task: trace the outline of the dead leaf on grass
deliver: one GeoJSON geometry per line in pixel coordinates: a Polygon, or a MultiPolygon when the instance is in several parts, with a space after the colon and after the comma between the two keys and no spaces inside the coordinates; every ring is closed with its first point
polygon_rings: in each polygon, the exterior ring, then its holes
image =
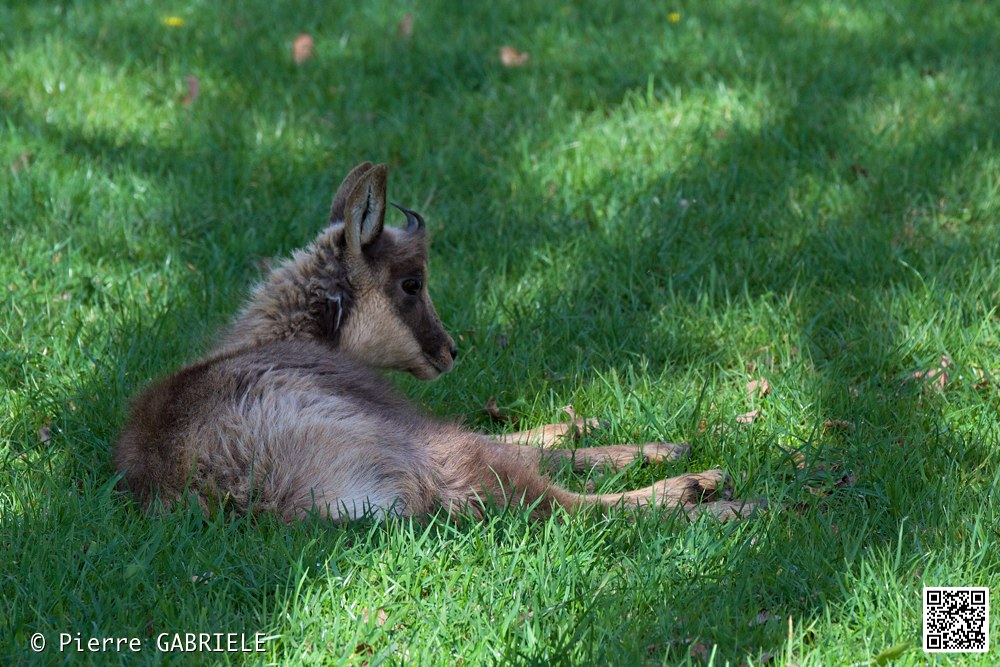
{"type": "Polygon", "coordinates": [[[305,32],[297,36],[293,43],[293,56],[295,63],[300,65],[309,60],[313,57],[313,52],[315,42],[313,37],[305,32]]]}
{"type": "Polygon", "coordinates": [[[761,411],[757,409],[736,416],[736,422],[742,424],[750,424],[754,422],[759,416],[761,411]]]}
{"type": "Polygon", "coordinates": [[[840,419],[831,419],[824,422],[824,432],[834,431],[853,432],[855,429],[855,424],[849,421],[840,419]]]}
{"type": "Polygon", "coordinates": [[[47,443],[51,438],[51,430],[48,424],[45,424],[39,429],[38,436],[40,443],[47,443]]]}
{"type": "Polygon", "coordinates": [[[949,379],[949,375],[946,369],[953,363],[948,355],[941,355],[939,363],[937,367],[921,371],[916,371],[911,374],[912,378],[925,382],[928,389],[932,389],[943,392],[949,379]]]}
{"type": "Polygon", "coordinates": [[[701,660],[703,662],[708,662],[710,657],[710,648],[705,643],[699,642],[695,642],[690,647],[689,653],[691,657],[701,660]]]}
{"type": "Polygon", "coordinates": [[[977,368],[973,368],[972,371],[974,377],[976,381],[973,386],[974,390],[981,391],[987,388],[990,383],[983,370],[977,368]]]}
{"type": "Polygon", "coordinates": [[[412,36],[414,21],[414,17],[412,13],[406,13],[400,21],[398,27],[398,33],[401,38],[408,39],[412,36]]]}
{"type": "Polygon", "coordinates": [[[510,68],[524,66],[530,59],[530,54],[521,52],[510,46],[505,45],[499,48],[499,57],[504,67],[510,68]]]}
{"type": "Polygon", "coordinates": [[[185,78],[185,82],[187,89],[187,93],[185,97],[181,102],[184,107],[190,107],[198,97],[200,93],[200,81],[198,77],[194,75],[187,75],[185,78]]]}
{"type": "Polygon", "coordinates": [[[870,173],[868,169],[856,163],[851,163],[850,168],[855,175],[865,178],[870,178],[870,173]]]}
{"type": "Polygon", "coordinates": [[[771,390],[771,386],[766,378],[761,378],[759,379],[750,381],[746,386],[746,392],[752,399],[754,396],[761,398],[768,395],[771,390]]]}
{"type": "Polygon", "coordinates": [[[852,486],[856,483],[857,479],[855,475],[851,473],[847,472],[834,484],[835,487],[840,488],[852,486]]]}
{"type": "Polygon", "coordinates": [[[10,163],[10,168],[12,173],[17,174],[31,166],[34,157],[32,151],[24,151],[10,163]]]}
{"type": "MultiPolygon", "coordinates": [[[[387,621],[388,616],[384,609],[378,608],[375,619],[379,627],[384,626],[387,621]]],[[[360,613],[363,620],[366,624],[369,620],[369,612],[367,608],[363,608],[360,613]]]]}
{"type": "Polygon", "coordinates": [[[513,421],[512,417],[501,411],[494,396],[490,395],[483,409],[483,413],[485,414],[495,421],[508,423],[513,421]]]}

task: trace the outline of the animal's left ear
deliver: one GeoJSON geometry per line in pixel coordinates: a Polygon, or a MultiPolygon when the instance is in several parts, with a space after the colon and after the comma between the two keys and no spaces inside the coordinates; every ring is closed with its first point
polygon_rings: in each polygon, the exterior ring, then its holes
{"type": "Polygon", "coordinates": [[[386,203],[387,166],[382,163],[365,171],[347,197],[344,214],[345,236],[348,248],[354,255],[359,255],[362,248],[377,239],[383,231],[386,203]]]}
{"type": "Polygon", "coordinates": [[[363,175],[374,166],[371,162],[366,161],[354,167],[343,180],[336,193],[332,202],[329,220],[330,223],[339,222],[345,220],[345,212],[346,202],[348,197],[363,175]]]}

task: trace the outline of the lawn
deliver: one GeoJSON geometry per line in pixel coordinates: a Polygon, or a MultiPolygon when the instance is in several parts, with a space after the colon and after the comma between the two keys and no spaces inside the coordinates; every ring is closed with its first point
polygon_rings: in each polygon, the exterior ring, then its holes
{"type": "Polygon", "coordinates": [[[159,2],[39,1],[0,5],[0,663],[475,664],[752,665],[995,664],[997,654],[929,656],[921,651],[922,586],[988,586],[1000,596],[1000,96],[1000,14],[994,2],[544,2],[159,2]],[[559,484],[622,491],[682,472],[725,467],[743,498],[767,498],[774,509],[734,525],[624,512],[533,522],[517,510],[476,522],[365,522],[344,526],[178,511],[151,518],[118,491],[110,454],[133,392],[206,350],[270,261],[310,241],[324,223],[333,191],[351,166],[365,159],[390,164],[389,198],[424,213],[432,238],[430,293],[462,352],[455,371],[430,384],[400,377],[400,388],[428,411],[490,433],[560,420],[563,405],[608,422],[593,444],[661,440],[691,442],[689,460],[582,475],[556,469],[559,484]],[[162,645],[185,633],[213,633],[261,645],[262,653],[182,652],[162,645]],[[491,395],[514,424],[492,420],[482,409],[491,395]],[[91,640],[137,641],[78,653],[91,640]],[[32,651],[36,632],[48,646],[32,651]]]}

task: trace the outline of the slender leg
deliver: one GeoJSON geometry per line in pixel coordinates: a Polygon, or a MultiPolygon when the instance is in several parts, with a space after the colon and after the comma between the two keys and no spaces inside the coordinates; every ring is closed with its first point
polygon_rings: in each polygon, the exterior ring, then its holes
{"type": "Polygon", "coordinates": [[[537,428],[493,437],[498,442],[522,446],[519,457],[529,461],[533,460],[539,463],[555,461],[570,461],[575,471],[585,471],[597,466],[604,465],[616,470],[621,469],[637,459],[650,463],[675,460],[687,455],[690,449],[688,445],[659,442],[652,442],[639,445],[615,445],[574,449],[554,446],[580,440],[583,435],[599,428],[601,424],[599,420],[574,417],[570,422],[545,425],[537,428]]]}
{"type": "Polygon", "coordinates": [[[513,445],[519,448],[517,454],[522,460],[533,461],[537,464],[546,464],[560,462],[570,462],[575,471],[583,472],[599,466],[606,466],[616,470],[622,469],[637,459],[650,463],[676,460],[689,454],[690,447],[686,445],[658,442],[652,442],[639,445],[615,445],[574,449],[564,448],[543,449],[524,445],[513,445]]]}
{"type": "Polygon", "coordinates": [[[578,441],[584,435],[601,427],[601,422],[596,419],[587,419],[574,417],[570,422],[550,424],[527,430],[493,436],[495,440],[512,444],[528,445],[539,447],[549,447],[571,441],[578,441]]]}
{"type": "Polygon", "coordinates": [[[559,487],[537,472],[537,461],[551,452],[479,438],[466,444],[465,451],[476,458],[475,472],[463,465],[466,476],[461,474],[451,487],[454,493],[442,499],[448,506],[479,505],[473,509],[480,515],[483,495],[500,505],[520,504],[535,505],[534,514],[540,517],[548,515],[558,506],[573,512],[596,506],[601,508],[681,507],[687,515],[693,517],[709,514],[723,521],[748,515],[758,505],[731,500],[731,487],[728,475],[720,470],[710,470],[698,473],[690,473],[659,481],[646,488],[611,494],[578,494],[559,487]]]}

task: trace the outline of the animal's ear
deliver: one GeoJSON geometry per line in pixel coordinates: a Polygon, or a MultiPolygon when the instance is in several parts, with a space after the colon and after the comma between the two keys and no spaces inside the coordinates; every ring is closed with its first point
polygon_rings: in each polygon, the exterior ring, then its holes
{"type": "Polygon", "coordinates": [[[345,178],[339,187],[332,201],[329,223],[338,222],[345,220],[345,208],[347,199],[351,192],[363,175],[374,166],[371,162],[366,161],[354,167],[345,178]]]}
{"type": "Polygon", "coordinates": [[[362,175],[348,196],[345,205],[345,234],[348,250],[356,255],[360,254],[362,248],[378,238],[383,229],[386,205],[387,166],[382,163],[371,168],[362,175]]]}

